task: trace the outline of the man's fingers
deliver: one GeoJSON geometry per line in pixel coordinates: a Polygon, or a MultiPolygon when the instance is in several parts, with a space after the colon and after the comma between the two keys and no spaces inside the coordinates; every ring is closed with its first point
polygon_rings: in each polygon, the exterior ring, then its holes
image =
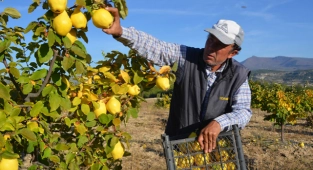
{"type": "Polygon", "coordinates": [[[200,135],[198,137],[198,141],[200,145],[201,149],[204,149],[204,143],[203,136],[200,132],[200,135]]]}
{"type": "Polygon", "coordinates": [[[119,13],[117,8],[107,6],[105,9],[111,13],[115,18],[118,17],[119,19],[119,13]]]}

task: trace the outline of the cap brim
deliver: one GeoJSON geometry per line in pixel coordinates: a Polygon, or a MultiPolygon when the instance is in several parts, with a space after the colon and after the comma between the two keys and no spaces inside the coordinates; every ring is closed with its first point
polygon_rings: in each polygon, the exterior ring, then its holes
{"type": "Polygon", "coordinates": [[[209,28],[210,29],[206,29],[204,30],[212,34],[217,38],[224,44],[230,45],[228,44],[233,44],[235,43],[234,40],[231,39],[219,31],[215,29],[209,28]]]}

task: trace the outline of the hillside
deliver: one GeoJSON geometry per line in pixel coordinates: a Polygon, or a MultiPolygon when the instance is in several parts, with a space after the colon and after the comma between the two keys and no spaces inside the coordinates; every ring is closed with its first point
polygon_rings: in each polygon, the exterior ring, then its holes
{"type": "Polygon", "coordinates": [[[261,57],[253,56],[241,62],[241,63],[251,70],[268,70],[287,71],[304,70],[308,70],[313,69],[313,58],[307,58],[291,57],[279,56],[271,58],[269,57],[261,57]]]}
{"type": "Polygon", "coordinates": [[[256,81],[256,80],[261,81],[273,82],[277,83],[281,83],[289,85],[308,85],[313,86],[313,58],[306,58],[288,57],[280,56],[271,58],[263,57],[259,57],[253,56],[241,62],[242,64],[251,70],[251,74],[250,79],[256,81]]]}

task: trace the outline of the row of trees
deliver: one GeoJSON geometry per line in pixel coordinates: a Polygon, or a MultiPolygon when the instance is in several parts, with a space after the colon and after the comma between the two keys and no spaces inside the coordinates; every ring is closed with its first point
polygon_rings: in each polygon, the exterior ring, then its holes
{"type": "Polygon", "coordinates": [[[270,121],[277,125],[281,127],[281,140],[284,141],[284,125],[288,123],[291,124],[295,124],[299,118],[305,118],[310,117],[313,109],[313,92],[312,88],[297,86],[286,86],[281,84],[275,83],[269,83],[263,82],[263,83],[256,81],[250,81],[250,85],[252,92],[252,107],[260,109],[269,113],[269,114],[265,116],[264,120],[270,121]]]}

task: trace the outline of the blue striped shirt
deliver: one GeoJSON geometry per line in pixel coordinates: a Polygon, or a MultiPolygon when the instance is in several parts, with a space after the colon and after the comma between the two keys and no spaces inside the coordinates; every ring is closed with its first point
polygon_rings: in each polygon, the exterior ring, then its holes
{"type": "MultiPolygon", "coordinates": [[[[186,46],[178,44],[161,41],[152,36],[141,31],[136,30],[134,27],[126,28],[123,27],[123,32],[121,36],[115,39],[132,49],[136,50],[140,56],[144,57],[158,65],[170,65],[177,61],[179,62],[179,67],[183,67],[186,60],[186,46]]],[[[222,130],[226,129],[229,130],[231,129],[231,125],[238,124],[239,128],[244,128],[249,121],[252,115],[252,112],[250,108],[251,100],[251,91],[247,79],[240,87],[236,92],[232,98],[233,102],[232,108],[232,112],[226,113],[214,119],[220,124],[222,130]]],[[[210,67],[207,68],[208,82],[208,91],[210,91],[210,88],[217,76],[215,75],[224,70],[224,65],[215,72],[212,72],[210,67]]],[[[208,100],[207,96],[204,101],[208,100]]]]}

